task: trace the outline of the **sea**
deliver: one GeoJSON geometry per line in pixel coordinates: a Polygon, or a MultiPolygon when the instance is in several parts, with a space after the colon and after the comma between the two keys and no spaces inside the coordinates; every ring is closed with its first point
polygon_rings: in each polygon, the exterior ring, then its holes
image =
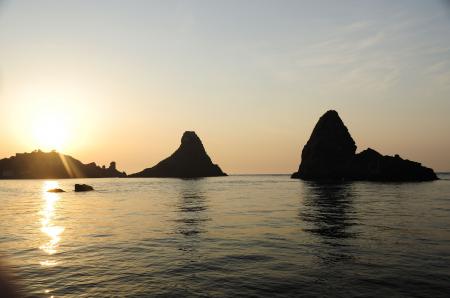
{"type": "Polygon", "coordinates": [[[439,181],[414,183],[344,182],[338,183],[320,183],[290,179],[289,175],[242,175],[197,179],[122,178],[43,180],[0,180],[0,262],[16,276],[16,282],[27,297],[312,297],[450,297],[450,174],[441,173],[439,181]],[[80,193],[73,192],[75,183],[85,183],[94,187],[95,191],[80,193]],[[48,188],[63,188],[65,193],[48,193],[48,188]]]}

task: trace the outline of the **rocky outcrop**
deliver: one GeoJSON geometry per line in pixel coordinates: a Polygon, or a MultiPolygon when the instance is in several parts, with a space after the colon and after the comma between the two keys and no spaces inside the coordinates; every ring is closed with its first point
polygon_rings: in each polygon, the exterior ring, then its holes
{"type": "Polygon", "coordinates": [[[422,166],[420,163],[403,159],[399,155],[391,156],[384,156],[373,149],[369,148],[355,155],[349,166],[347,175],[349,179],[358,180],[389,181],[426,181],[437,180],[437,176],[432,169],[422,166]]]}
{"type": "Polygon", "coordinates": [[[113,177],[125,177],[126,173],[117,171],[113,161],[109,168],[100,167],[94,163],[84,164],[78,160],[70,156],[61,154],[55,151],[49,152],[43,152],[38,150],[30,153],[18,153],[14,156],[0,160],[0,179],[48,179],[71,178],[90,178],[113,177]]]}
{"type": "Polygon", "coordinates": [[[301,156],[302,160],[298,172],[293,175],[295,179],[301,173],[311,179],[319,179],[322,177],[327,177],[330,179],[339,179],[342,175],[348,163],[354,156],[356,149],[355,143],[341,119],[336,111],[328,111],[320,118],[313,131],[310,138],[304,147],[301,156]]]}
{"type": "Polygon", "coordinates": [[[423,166],[419,163],[403,159],[397,155],[393,156],[384,156],[372,149],[367,149],[355,155],[356,147],[355,143],[341,119],[336,111],[331,110],[326,112],[319,120],[314,129],[309,140],[302,150],[301,161],[298,172],[294,173],[291,177],[307,180],[362,180],[385,181],[425,181],[436,180],[437,176],[432,169],[423,166]]]}
{"type": "Polygon", "coordinates": [[[153,167],[149,168],[137,173],[131,175],[128,177],[163,177],[186,178],[206,177],[223,176],[227,175],[222,171],[218,165],[212,163],[211,159],[206,152],[200,138],[192,131],[186,131],[181,138],[181,145],[171,156],[163,160],[153,167]]]}
{"type": "Polygon", "coordinates": [[[95,189],[91,186],[86,184],[75,184],[75,186],[74,191],[77,192],[81,192],[92,191],[95,189]]]}

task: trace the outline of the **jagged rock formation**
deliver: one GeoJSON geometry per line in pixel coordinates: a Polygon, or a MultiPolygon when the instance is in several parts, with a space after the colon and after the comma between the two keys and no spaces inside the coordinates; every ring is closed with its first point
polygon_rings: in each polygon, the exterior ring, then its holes
{"type": "Polygon", "coordinates": [[[420,163],[403,159],[399,155],[391,156],[384,156],[373,149],[369,148],[355,155],[349,166],[347,175],[350,179],[357,180],[390,181],[429,181],[438,179],[436,175],[432,169],[422,166],[420,163]]]}
{"type": "Polygon", "coordinates": [[[186,178],[206,177],[223,176],[227,175],[222,171],[218,165],[212,163],[211,159],[206,152],[200,138],[192,131],[185,131],[182,137],[180,147],[169,157],[163,160],[153,167],[149,168],[137,173],[131,175],[128,177],[163,177],[186,178]]]}
{"type": "Polygon", "coordinates": [[[101,167],[97,166],[94,162],[88,164],[84,164],[78,160],[70,156],[61,154],[55,151],[49,152],[43,152],[39,150],[29,153],[18,153],[14,156],[0,160],[0,179],[48,179],[71,178],[90,178],[113,177],[125,177],[127,173],[117,171],[115,162],[111,162],[109,168],[101,167]]]}
{"type": "Polygon", "coordinates": [[[397,155],[393,156],[384,156],[370,148],[355,155],[356,147],[355,143],[341,119],[336,111],[330,110],[325,113],[319,120],[314,129],[309,140],[302,150],[302,160],[298,172],[294,173],[291,177],[307,180],[362,180],[385,181],[425,181],[436,180],[437,176],[432,169],[423,166],[419,163],[402,159],[397,155]]]}

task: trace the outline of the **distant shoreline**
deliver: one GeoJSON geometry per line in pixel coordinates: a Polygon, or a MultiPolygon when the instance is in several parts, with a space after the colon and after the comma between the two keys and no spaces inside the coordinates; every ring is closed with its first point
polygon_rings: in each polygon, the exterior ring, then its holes
{"type": "MultiPolygon", "coordinates": [[[[217,177],[203,177],[189,178],[167,177],[92,177],[60,178],[22,178],[24,179],[16,178],[1,178],[0,181],[23,181],[30,180],[34,181],[41,180],[66,180],[89,179],[89,180],[96,179],[115,179],[119,180],[126,179],[142,179],[140,180],[149,179],[147,180],[156,179],[168,179],[191,180],[196,180],[208,178],[223,178],[227,176],[219,176],[217,177]]],[[[229,177],[239,177],[258,176],[263,177],[276,176],[280,177],[284,176],[288,177],[292,174],[287,173],[285,174],[270,174],[264,173],[262,174],[228,174],[228,178],[229,177]]],[[[336,182],[364,182],[387,183],[412,183],[409,181],[378,181],[356,180],[345,180],[343,181],[333,181],[336,182]]],[[[437,175],[450,175],[450,171],[445,171],[443,172],[436,172],[437,175]]],[[[328,182],[318,180],[317,182],[328,182]]],[[[434,182],[432,181],[422,181],[425,182],[434,182]]],[[[447,180],[445,179],[438,179],[441,180],[447,180]]],[[[417,182],[412,182],[413,183],[417,182]]]]}

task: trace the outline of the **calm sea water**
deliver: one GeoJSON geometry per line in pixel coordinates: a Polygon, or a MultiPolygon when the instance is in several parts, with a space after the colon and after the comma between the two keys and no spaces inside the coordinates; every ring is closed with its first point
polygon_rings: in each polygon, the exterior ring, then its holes
{"type": "Polygon", "coordinates": [[[150,297],[158,296],[195,297],[294,297],[330,296],[336,297],[448,297],[450,289],[450,175],[440,175],[443,180],[423,183],[372,183],[364,182],[325,184],[292,180],[287,176],[237,176],[191,180],[167,179],[89,179],[48,181],[42,180],[0,181],[0,253],[17,274],[27,292],[36,297],[150,297]],[[46,193],[46,188],[57,187],[72,191],[74,183],[92,184],[97,191],[85,193],[68,192],[60,194],[46,193]]]}

